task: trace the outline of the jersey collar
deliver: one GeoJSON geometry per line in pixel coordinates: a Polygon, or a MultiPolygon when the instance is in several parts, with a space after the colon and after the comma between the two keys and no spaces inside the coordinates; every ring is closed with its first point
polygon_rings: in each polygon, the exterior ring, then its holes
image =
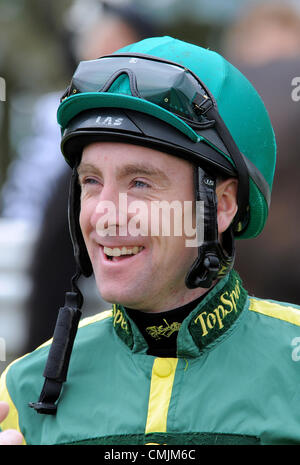
{"type": "MultiPolygon", "coordinates": [[[[177,345],[177,357],[197,357],[218,343],[226,336],[230,333],[243,310],[247,301],[247,291],[243,288],[241,279],[236,271],[232,270],[230,274],[220,280],[207,294],[203,299],[178,326],[177,345]]],[[[124,307],[118,304],[113,306],[113,323],[114,329],[117,335],[129,348],[132,352],[146,353],[148,348],[148,344],[133,321],[129,317],[124,307]]]]}

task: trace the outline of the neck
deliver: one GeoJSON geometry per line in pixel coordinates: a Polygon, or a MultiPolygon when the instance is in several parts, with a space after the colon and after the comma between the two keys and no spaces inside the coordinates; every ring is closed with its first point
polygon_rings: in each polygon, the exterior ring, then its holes
{"type": "Polygon", "coordinates": [[[176,357],[177,336],[181,323],[200,302],[204,296],[202,295],[198,297],[198,298],[178,307],[171,309],[167,309],[163,311],[151,312],[146,312],[141,310],[125,307],[127,314],[135,323],[148,344],[148,350],[146,354],[163,357],[176,357]]]}
{"type": "Polygon", "coordinates": [[[131,303],[127,305],[123,304],[124,307],[141,312],[145,314],[158,314],[164,312],[168,312],[174,310],[174,309],[183,307],[197,300],[202,298],[206,293],[210,291],[215,284],[209,289],[199,288],[190,290],[186,288],[186,292],[180,294],[179,296],[177,292],[172,292],[172,290],[168,293],[165,299],[160,295],[157,303],[154,297],[150,304],[145,302],[131,303]]]}

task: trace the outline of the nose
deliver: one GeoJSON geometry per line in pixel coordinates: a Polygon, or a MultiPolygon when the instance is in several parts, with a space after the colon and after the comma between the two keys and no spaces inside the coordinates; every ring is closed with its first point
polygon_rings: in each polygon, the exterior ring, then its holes
{"type": "Polygon", "coordinates": [[[117,228],[119,229],[127,226],[127,193],[120,193],[118,186],[109,182],[108,184],[104,185],[95,205],[91,217],[91,223],[93,228],[101,235],[117,235],[117,228]]]}

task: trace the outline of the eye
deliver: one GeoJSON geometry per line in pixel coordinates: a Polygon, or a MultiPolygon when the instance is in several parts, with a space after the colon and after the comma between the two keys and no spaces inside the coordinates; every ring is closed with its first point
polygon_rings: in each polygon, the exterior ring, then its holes
{"type": "Polygon", "coordinates": [[[80,185],[96,185],[100,182],[94,178],[89,177],[85,177],[85,178],[80,179],[80,185]]]}
{"type": "Polygon", "coordinates": [[[95,179],[91,178],[87,178],[85,181],[85,184],[96,184],[99,182],[95,179]]]}
{"type": "Polygon", "coordinates": [[[138,189],[146,188],[150,188],[151,186],[147,183],[144,181],[136,179],[132,181],[133,187],[140,188],[138,189]]]}

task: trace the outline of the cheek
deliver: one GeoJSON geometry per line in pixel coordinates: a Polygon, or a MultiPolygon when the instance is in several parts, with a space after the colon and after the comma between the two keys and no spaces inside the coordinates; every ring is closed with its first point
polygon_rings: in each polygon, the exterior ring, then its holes
{"type": "Polygon", "coordinates": [[[155,215],[155,221],[151,218],[152,222],[156,225],[160,234],[155,237],[152,236],[152,244],[156,251],[156,258],[160,257],[164,267],[168,267],[170,265],[178,267],[179,263],[185,266],[189,266],[197,257],[198,247],[197,249],[196,235],[195,212],[194,202],[190,201],[178,201],[178,210],[176,214],[168,212],[165,212],[157,221],[157,215],[155,215]],[[162,217],[166,220],[164,225],[162,221],[162,217]]]}
{"type": "Polygon", "coordinates": [[[179,272],[185,274],[192,264],[197,257],[198,251],[197,247],[186,247],[186,237],[161,237],[157,239],[158,252],[155,255],[155,260],[158,267],[162,270],[168,275],[179,272]]]}
{"type": "Polygon", "coordinates": [[[79,217],[79,222],[82,233],[84,236],[85,230],[86,221],[84,217],[84,216],[81,210],[79,217]]]}
{"type": "Polygon", "coordinates": [[[84,200],[81,200],[81,208],[79,218],[79,222],[82,232],[82,233],[85,238],[90,231],[92,226],[92,220],[93,212],[92,203],[84,200]]]}

